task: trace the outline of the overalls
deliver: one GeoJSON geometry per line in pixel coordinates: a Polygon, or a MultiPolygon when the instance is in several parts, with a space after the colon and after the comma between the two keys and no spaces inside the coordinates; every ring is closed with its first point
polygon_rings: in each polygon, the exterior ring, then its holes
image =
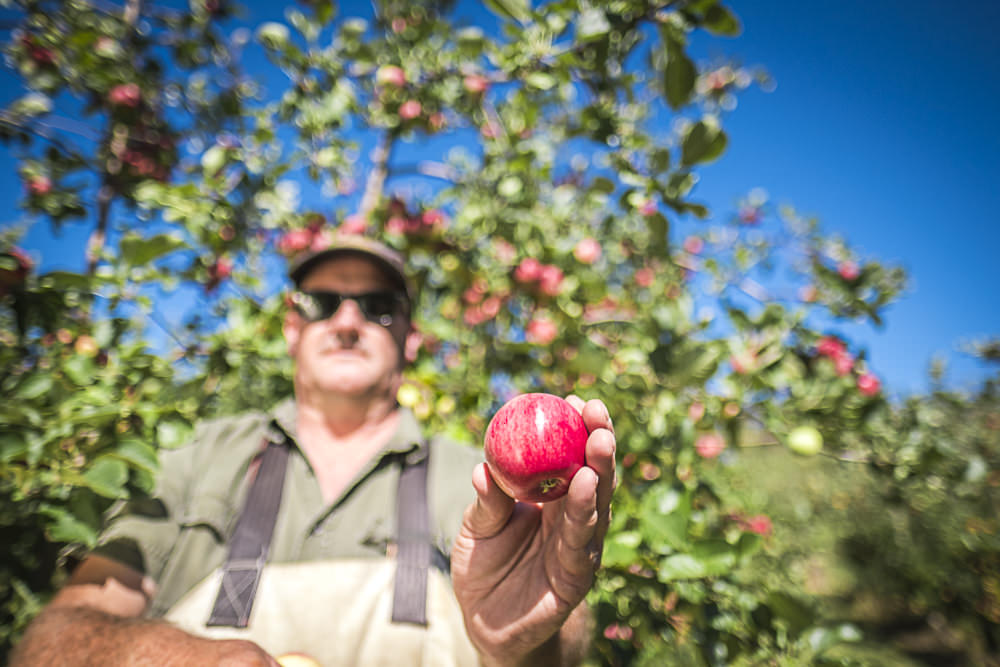
{"type": "Polygon", "coordinates": [[[478,657],[466,635],[462,615],[447,576],[448,559],[432,546],[429,536],[426,483],[429,453],[416,462],[404,462],[397,492],[396,546],[385,559],[345,559],[289,563],[266,563],[266,559],[283,487],[290,440],[281,430],[272,428],[256,475],[230,542],[226,561],[168,609],[165,618],[190,633],[211,638],[250,639],[274,656],[295,652],[308,654],[325,667],[392,665],[453,666],[478,665],[478,657]]]}

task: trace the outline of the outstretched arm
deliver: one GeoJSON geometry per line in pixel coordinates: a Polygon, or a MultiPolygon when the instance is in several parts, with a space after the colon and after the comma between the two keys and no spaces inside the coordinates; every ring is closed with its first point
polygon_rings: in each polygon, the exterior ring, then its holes
{"type": "Polygon", "coordinates": [[[487,665],[552,664],[572,664],[582,659],[589,635],[588,611],[583,601],[592,585],[610,520],[610,503],[615,484],[615,441],[611,420],[603,403],[594,399],[586,403],[572,396],[567,399],[582,413],[589,432],[586,450],[586,465],[576,473],[564,498],[541,504],[517,502],[504,494],[491,478],[488,467],[481,463],[474,472],[472,481],[478,497],[466,511],[463,525],[452,551],[452,578],[470,638],[487,665]]]}
{"type": "Polygon", "coordinates": [[[31,624],[9,658],[11,667],[55,667],[85,664],[175,665],[211,664],[277,667],[278,663],[252,642],[238,640],[216,641],[195,637],[165,622],[141,618],[154,591],[153,582],[130,567],[113,560],[94,555],[87,558],[77,569],[68,583],[31,624]]]}

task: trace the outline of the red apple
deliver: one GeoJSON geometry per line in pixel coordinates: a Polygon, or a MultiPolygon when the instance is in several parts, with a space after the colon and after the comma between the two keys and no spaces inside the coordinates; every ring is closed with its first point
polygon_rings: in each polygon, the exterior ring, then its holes
{"type": "Polygon", "coordinates": [[[484,443],[486,461],[493,479],[506,494],[516,499],[528,502],[544,502],[554,500],[566,494],[571,479],[585,463],[585,452],[588,432],[581,414],[564,399],[546,393],[529,393],[516,396],[499,409],[487,427],[484,443]]]}
{"type": "Polygon", "coordinates": [[[142,92],[138,85],[134,83],[118,84],[110,89],[108,95],[108,99],[111,104],[115,106],[121,106],[134,108],[138,106],[142,98],[142,92]]]}
{"type": "Polygon", "coordinates": [[[877,376],[869,372],[865,372],[857,377],[857,387],[860,393],[866,396],[876,396],[880,391],[881,387],[881,383],[877,376]]]}
{"type": "Polygon", "coordinates": [[[844,342],[833,336],[823,336],[818,342],[816,346],[816,350],[818,354],[832,358],[843,356],[846,352],[846,346],[844,342]]]}
{"type": "Polygon", "coordinates": [[[378,68],[375,75],[376,83],[381,86],[401,87],[406,84],[406,74],[400,67],[392,65],[385,65],[378,68]]]}
{"type": "Polygon", "coordinates": [[[710,459],[718,456],[726,449],[726,443],[722,436],[714,432],[701,434],[697,439],[695,445],[696,452],[703,458],[710,459]]]}
{"type": "Polygon", "coordinates": [[[642,267],[635,272],[635,279],[637,284],[641,287],[648,288],[655,282],[655,273],[650,267],[642,267]]]}
{"type": "Polygon", "coordinates": [[[548,345],[557,337],[558,333],[557,326],[551,320],[544,316],[535,316],[528,324],[526,328],[526,339],[532,343],[542,345],[548,345]]]}
{"type": "Polygon", "coordinates": [[[750,225],[759,223],[761,219],[761,214],[759,208],[752,206],[743,206],[739,211],[739,218],[742,223],[750,225]]]}
{"type": "Polygon", "coordinates": [[[602,253],[602,249],[600,243],[595,239],[591,237],[586,237],[578,242],[573,251],[574,255],[579,262],[586,264],[592,264],[600,258],[602,253]]]}
{"type": "Polygon", "coordinates": [[[697,255],[701,253],[704,247],[704,242],[701,237],[693,236],[688,236],[683,243],[683,247],[686,252],[697,255]]]}
{"type": "Polygon", "coordinates": [[[539,279],[539,285],[541,292],[549,296],[558,296],[561,291],[564,277],[563,271],[558,267],[554,265],[542,265],[539,279]]]}
{"type": "Polygon", "coordinates": [[[534,282],[540,278],[542,271],[542,264],[536,259],[532,257],[527,257],[521,261],[515,270],[514,277],[518,282],[527,283],[534,282]]]}
{"type": "Polygon", "coordinates": [[[33,262],[24,251],[16,247],[12,247],[0,252],[0,296],[4,295],[9,288],[22,286],[33,266],[33,262]]]}
{"type": "Polygon", "coordinates": [[[840,263],[837,270],[839,275],[845,280],[850,282],[856,280],[860,274],[860,269],[857,263],[849,260],[840,263]]]}
{"type": "Polygon", "coordinates": [[[399,117],[405,120],[411,120],[419,117],[422,112],[422,106],[420,102],[416,100],[407,100],[399,107],[399,117]]]}
{"type": "Polygon", "coordinates": [[[464,77],[463,82],[463,86],[468,93],[475,94],[480,94],[486,91],[489,87],[489,81],[484,76],[476,74],[471,74],[464,77]]]}
{"type": "Polygon", "coordinates": [[[34,176],[27,182],[27,189],[31,195],[40,196],[44,196],[50,193],[52,189],[52,183],[50,178],[44,175],[40,175],[34,176]]]}
{"type": "Polygon", "coordinates": [[[233,264],[232,260],[226,255],[221,255],[207,268],[208,278],[204,286],[205,292],[210,292],[217,288],[222,282],[232,274],[233,264]]]}
{"type": "Polygon", "coordinates": [[[341,234],[352,234],[356,235],[364,233],[368,226],[367,218],[363,214],[356,213],[346,216],[337,230],[341,234]]]}

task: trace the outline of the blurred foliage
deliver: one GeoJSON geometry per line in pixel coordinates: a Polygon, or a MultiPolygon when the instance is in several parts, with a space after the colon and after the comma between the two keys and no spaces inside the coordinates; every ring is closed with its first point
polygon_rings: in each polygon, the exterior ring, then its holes
{"type": "MultiPolygon", "coordinates": [[[[20,158],[27,215],[91,229],[82,272],[40,272],[10,226],[0,245],[0,386],[0,528],[10,549],[0,569],[0,642],[7,648],[98,532],[101,513],[116,499],[150,492],[158,449],[182,443],[197,418],[270,405],[291,393],[290,368],[281,336],[283,259],[344,233],[376,235],[408,254],[421,290],[416,320],[424,342],[399,397],[432,431],[477,444],[492,412],[517,392],[537,390],[602,398],[615,419],[621,477],[602,572],[591,597],[598,623],[592,659],[602,664],[865,664],[843,650],[877,629],[838,615],[780,564],[817,546],[798,539],[814,532],[785,530],[781,509],[762,501],[738,470],[748,444],[783,444],[794,428],[815,428],[815,447],[847,468],[871,469],[869,505],[847,519],[817,512],[813,521],[840,531],[821,544],[842,549],[859,588],[902,600],[908,613],[961,629],[982,658],[997,653],[996,422],[995,385],[969,398],[945,391],[892,406],[866,354],[837,331],[855,322],[881,323],[882,313],[906,285],[902,270],[862,256],[817,223],[753,189],[729,212],[713,215],[695,196],[699,167],[720,157],[728,142],[723,122],[742,91],[770,83],[766,74],[728,61],[695,63],[687,53],[692,40],[738,35],[740,21],[718,0],[622,0],[606,6],[569,0],[534,7],[526,0],[490,0],[498,30],[468,25],[450,2],[375,2],[373,15],[342,17],[328,0],[287,7],[285,21],[269,23],[228,31],[238,10],[224,0],[193,0],[186,12],[131,1],[120,7],[74,2],[10,2],[20,16],[4,50],[26,93],[0,113],[0,136],[20,158]],[[275,92],[240,70],[241,51],[260,47],[287,85],[275,92]]],[[[774,484],[766,470],[749,481],[774,484]]]]}

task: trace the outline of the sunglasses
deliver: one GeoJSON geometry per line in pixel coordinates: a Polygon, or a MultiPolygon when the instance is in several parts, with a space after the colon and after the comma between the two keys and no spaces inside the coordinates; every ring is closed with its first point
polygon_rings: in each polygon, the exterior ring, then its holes
{"type": "Polygon", "coordinates": [[[345,294],[329,291],[296,291],[291,294],[291,303],[298,313],[308,322],[316,322],[330,318],[334,315],[345,300],[351,300],[355,302],[367,320],[385,327],[391,326],[396,315],[406,315],[408,310],[408,299],[398,291],[384,290],[353,294],[345,294]]]}

